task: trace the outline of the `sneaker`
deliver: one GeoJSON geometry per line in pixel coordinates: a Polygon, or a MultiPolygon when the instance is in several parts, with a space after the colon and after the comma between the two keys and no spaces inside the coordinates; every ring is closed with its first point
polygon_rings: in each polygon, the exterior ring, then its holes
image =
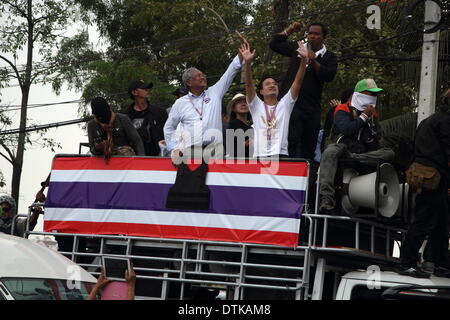
{"type": "Polygon", "coordinates": [[[424,261],[421,265],[423,271],[430,273],[433,273],[434,267],[434,263],[429,261],[424,261]]]}
{"type": "Polygon", "coordinates": [[[323,198],[320,204],[319,209],[319,214],[328,215],[333,215],[335,214],[335,210],[334,203],[330,200],[326,198],[323,198]]]}
{"type": "Polygon", "coordinates": [[[433,275],[439,277],[443,277],[450,278],[450,269],[443,267],[437,266],[434,268],[433,275]]]}
{"type": "Polygon", "coordinates": [[[324,215],[336,215],[335,209],[334,208],[320,207],[319,210],[319,214],[324,215]]]}
{"type": "Polygon", "coordinates": [[[401,267],[400,270],[397,271],[398,274],[403,275],[409,276],[417,278],[430,278],[430,273],[425,272],[421,269],[417,267],[416,268],[412,267],[401,267]]]}

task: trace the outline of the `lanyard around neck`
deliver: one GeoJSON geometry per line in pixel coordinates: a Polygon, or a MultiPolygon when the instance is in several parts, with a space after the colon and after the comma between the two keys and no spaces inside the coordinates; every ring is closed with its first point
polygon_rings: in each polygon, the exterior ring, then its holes
{"type": "Polygon", "coordinates": [[[278,101],[277,103],[273,109],[272,112],[269,112],[269,110],[268,106],[264,103],[264,106],[266,114],[266,123],[268,127],[268,129],[272,129],[275,125],[276,121],[275,115],[276,109],[278,105],[278,101]]]}
{"type": "Polygon", "coordinates": [[[204,105],[204,97],[202,96],[199,97],[202,99],[201,110],[198,110],[195,105],[193,101],[192,100],[191,96],[189,96],[189,100],[195,110],[200,117],[200,120],[202,120],[203,111],[204,105]]]}

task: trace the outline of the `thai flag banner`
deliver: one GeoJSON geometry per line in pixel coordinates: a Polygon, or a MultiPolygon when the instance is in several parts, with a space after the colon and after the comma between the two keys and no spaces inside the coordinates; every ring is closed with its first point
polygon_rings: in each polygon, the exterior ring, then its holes
{"type": "MultiPolygon", "coordinates": [[[[208,211],[166,209],[167,193],[176,180],[176,169],[169,158],[122,157],[112,157],[108,165],[99,157],[57,157],[53,161],[48,193],[45,205],[44,228],[45,232],[53,232],[85,234],[115,234],[164,238],[191,239],[268,244],[295,247],[298,243],[300,216],[304,206],[308,179],[308,162],[277,161],[277,170],[268,167],[274,164],[252,161],[244,163],[224,161],[224,164],[213,163],[208,166],[206,184],[210,190],[210,205],[208,211]]],[[[192,170],[196,165],[189,165],[192,170]]]]}

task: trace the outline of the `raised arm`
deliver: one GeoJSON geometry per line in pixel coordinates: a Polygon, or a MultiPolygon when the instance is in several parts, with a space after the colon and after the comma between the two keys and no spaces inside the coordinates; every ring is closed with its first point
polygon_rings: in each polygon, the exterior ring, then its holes
{"type": "MultiPolygon", "coordinates": [[[[225,72],[219,80],[219,81],[209,88],[209,90],[215,92],[218,96],[223,97],[228,90],[231,85],[234,78],[238,72],[242,65],[243,60],[241,55],[238,50],[238,55],[234,57],[234,58],[225,72]]],[[[242,44],[243,39],[238,32],[236,32],[242,44]]]]}
{"type": "Polygon", "coordinates": [[[87,300],[95,300],[97,299],[97,295],[100,289],[104,287],[107,284],[111,282],[111,280],[107,279],[105,276],[104,269],[102,268],[98,279],[96,284],[90,293],[87,300]]]}
{"type": "Polygon", "coordinates": [[[270,49],[282,55],[291,57],[296,54],[297,46],[295,42],[287,42],[287,38],[292,32],[296,32],[300,31],[302,27],[300,23],[294,21],[290,26],[280,33],[273,36],[269,44],[270,49]]]}
{"type": "Polygon", "coordinates": [[[299,53],[301,61],[300,65],[290,89],[291,93],[292,100],[296,100],[299,94],[300,89],[302,85],[303,80],[306,68],[306,58],[308,54],[308,53],[305,49],[303,44],[299,40],[298,44],[299,48],[299,53]]]}
{"type": "Polygon", "coordinates": [[[255,50],[251,51],[249,43],[244,39],[245,41],[241,43],[241,47],[240,47],[239,51],[245,62],[245,86],[247,102],[251,103],[255,97],[256,93],[252,78],[252,63],[255,56],[255,50]]]}

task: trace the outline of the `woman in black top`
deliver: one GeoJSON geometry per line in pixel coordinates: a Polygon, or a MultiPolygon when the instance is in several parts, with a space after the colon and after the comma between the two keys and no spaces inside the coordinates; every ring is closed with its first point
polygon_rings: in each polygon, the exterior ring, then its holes
{"type": "Polygon", "coordinates": [[[232,148],[229,153],[230,157],[243,157],[248,158],[250,155],[250,147],[253,142],[253,131],[251,118],[246,100],[245,95],[241,94],[236,94],[233,98],[228,104],[227,109],[230,115],[230,120],[228,129],[230,134],[234,135],[234,144],[232,148]],[[239,137],[239,133],[233,132],[239,129],[244,130],[240,134],[245,134],[245,138],[244,140],[237,138],[239,137]]]}

